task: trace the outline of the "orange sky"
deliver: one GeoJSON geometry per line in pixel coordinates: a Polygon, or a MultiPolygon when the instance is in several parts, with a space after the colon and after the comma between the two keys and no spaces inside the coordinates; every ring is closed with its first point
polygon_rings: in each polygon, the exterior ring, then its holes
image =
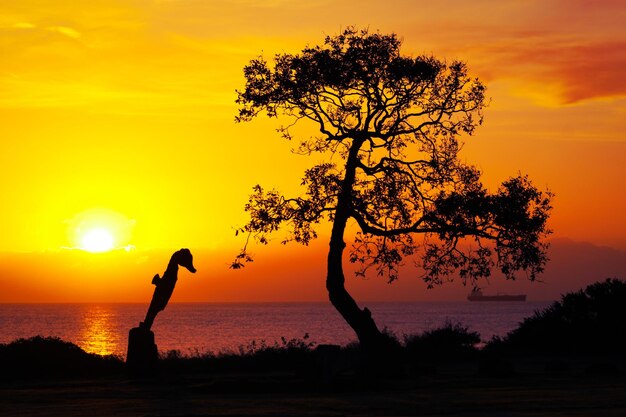
{"type": "MultiPolygon", "coordinates": [[[[244,124],[234,124],[236,88],[243,88],[242,66],[261,53],[268,58],[279,52],[295,52],[351,25],[400,34],[405,55],[431,53],[441,58],[466,60],[471,72],[486,82],[491,100],[484,124],[466,144],[463,157],[482,168],[486,183],[493,186],[520,170],[556,193],[551,224],[556,236],[626,250],[626,78],[622,77],[626,61],[626,5],[621,1],[590,2],[575,0],[489,2],[485,1],[333,1],[242,0],[219,2],[192,0],[93,0],[82,7],[71,1],[0,0],[0,169],[2,174],[0,216],[0,301],[141,301],[151,289],[144,282],[164,268],[170,252],[183,246],[205,254],[195,287],[181,287],[178,301],[250,301],[256,297],[243,290],[250,275],[268,281],[269,267],[284,259],[284,276],[302,276],[303,265],[312,272],[324,261],[324,240],[308,251],[276,245],[262,250],[248,272],[227,271],[225,267],[242,242],[234,237],[234,228],[246,222],[243,206],[254,183],[277,187],[287,193],[298,189],[302,172],[312,161],[289,153],[290,144],[280,141],[275,131],[280,122],[263,118],[244,124]],[[120,250],[107,254],[67,254],[81,245],[82,234],[94,224],[110,229],[117,247],[133,246],[132,252],[120,250]],[[27,275],[19,262],[32,265],[27,275]]],[[[304,287],[311,288],[293,299],[323,299],[323,278],[315,272],[304,287]]],[[[258,300],[290,299],[290,294],[267,291],[258,300]]]]}

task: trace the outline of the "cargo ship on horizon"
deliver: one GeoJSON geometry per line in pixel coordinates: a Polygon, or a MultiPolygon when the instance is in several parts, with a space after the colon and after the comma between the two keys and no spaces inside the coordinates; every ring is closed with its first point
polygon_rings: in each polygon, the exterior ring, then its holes
{"type": "Polygon", "coordinates": [[[514,295],[505,294],[487,295],[483,294],[481,290],[477,289],[472,291],[466,298],[470,301],[526,301],[526,294],[522,294],[514,295]]]}

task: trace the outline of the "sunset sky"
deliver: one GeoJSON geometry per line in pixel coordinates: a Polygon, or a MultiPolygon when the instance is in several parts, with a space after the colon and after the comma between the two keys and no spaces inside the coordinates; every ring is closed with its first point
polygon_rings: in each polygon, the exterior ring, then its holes
{"type": "MultiPolygon", "coordinates": [[[[528,173],[535,183],[556,193],[552,220],[553,238],[613,248],[618,271],[626,271],[626,76],[626,5],[620,0],[593,2],[578,0],[508,1],[339,1],[237,0],[222,2],[203,0],[95,0],[85,1],[0,0],[0,171],[0,302],[81,301],[142,301],[149,297],[151,276],[163,270],[172,251],[187,246],[195,253],[198,275],[182,277],[173,301],[324,300],[323,277],[326,243],[324,237],[306,250],[278,245],[255,249],[257,261],[244,271],[228,271],[228,264],[243,242],[233,232],[247,220],[243,208],[253,185],[275,186],[285,193],[298,192],[302,172],[313,161],[290,153],[292,145],[281,140],[275,131],[282,121],[260,117],[249,123],[236,124],[235,90],[243,87],[242,67],[256,56],[298,51],[350,26],[400,35],[404,55],[432,54],[440,58],[466,60],[471,73],[486,82],[491,100],[483,125],[466,143],[462,158],[480,167],[490,188],[517,172],[528,173]],[[108,234],[102,253],[86,253],[79,248],[98,250],[98,233],[108,234]]],[[[361,297],[375,299],[375,284],[358,283],[361,297]]],[[[423,287],[414,287],[415,299],[424,299],[423,287]]]]}

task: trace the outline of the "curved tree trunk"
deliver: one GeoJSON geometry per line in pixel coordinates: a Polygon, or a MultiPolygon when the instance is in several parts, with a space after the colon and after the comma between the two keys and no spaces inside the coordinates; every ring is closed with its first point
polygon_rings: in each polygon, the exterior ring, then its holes
{"type": "Polygon", "coordinates": [[[331,238],[329,254],[328,255],[328,265],[326,285],[331,303],[355,332],[362,347],[367,350],[376,350],[380,348],[384,338],[375,323],[371,316],[371,312],[366,308],[361,309],[345,288],[345,280],[342,267],[342,255],[345,244],[342,240],[337,241],[331,238]]]}
{"type": "Polygon", "coordinates": [[[326,285],[331,303],[356,333],[361,345],[365,350],[372,351],[378,350],[384,344],[384,338],[371,316],[371,312],[366,308],[361,309],[345,288],[345,277],[343,271],[343,252],[346,245],[344,241],[344,234],[348,218],[350,217],[352,191],[355,179],[355,174],[359,149],[364,141],[354,140],[347,159],[344,179],[341,192],[338,198],[336,211],[332,229],[328,256],[326,285]]]}

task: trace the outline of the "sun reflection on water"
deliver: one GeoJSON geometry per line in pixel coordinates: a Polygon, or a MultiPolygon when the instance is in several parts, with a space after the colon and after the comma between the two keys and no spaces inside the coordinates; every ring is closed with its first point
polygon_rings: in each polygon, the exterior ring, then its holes
{"type": "Polygon", "coordinates": [[[89,353],[94,353],[100,355],[108,355],[115,354],[118,350],[118,345],[120,341],[119,333],[114,330],[115,318],[114,310],[105,306],[89,306],[85,312],[83,318],[83,324],[78,343],[81,348],[89,353]]]}

